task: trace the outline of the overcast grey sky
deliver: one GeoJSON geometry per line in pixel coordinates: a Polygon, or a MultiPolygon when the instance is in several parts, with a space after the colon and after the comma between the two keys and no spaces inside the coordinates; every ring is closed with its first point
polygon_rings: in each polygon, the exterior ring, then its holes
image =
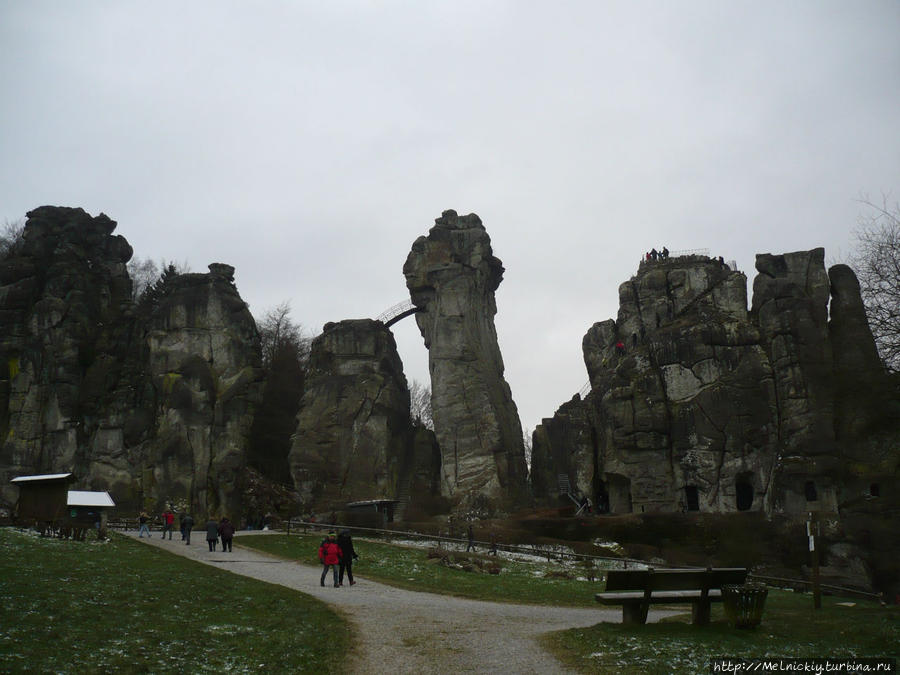
{"type": "MultiPolygon", "coordinates": [[[[900,8],[899,0],[699,2],[351,1],[65,2],[0,0],[0,220],[14,221],[39,204],[67,205],[111,216],[140,258],[186,260],[196,272],[217,261],[235,265],[238,289],[256,316],[288,299],[295,319],[316,335],[326,321],[372,316],[408,297],[401,268],[412,243],[446,209],[479,214],[507,271],[497,294],[497,327],[509,382],[525,428],[531,429],[587,383],[580,341],[593,322],[616,317],[619,285],[634,273],[643,251],[664,245],[673,250],[705,248],[739,264],[752,280],[754,255],[824,247],[829,261],[847,256],[861,207],[856,198],[900,190],[900,8]]],[[[427,382],[427,356],[413,320],[394,327],[408,378],[427,382]]]]}

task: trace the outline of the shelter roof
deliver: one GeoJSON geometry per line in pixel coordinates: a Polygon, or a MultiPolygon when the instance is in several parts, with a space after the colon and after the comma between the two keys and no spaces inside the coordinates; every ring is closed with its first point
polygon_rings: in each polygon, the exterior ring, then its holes
{"type": "Polygon", "coordinates": [[[63,473],[61,474],[47,474],[41,475],[21,476],[13,479],[9,482],[16,483],[32,482],[45,481],[49,481],[65,479],[71,479],[73,473],[63,473]]]}
{"type": "Polygon", "coordinates": [[[349,507],[369,506],[373,505],[390,504],[394,504],[399,503],[399,500],[391,499],[376,499],[372,500],[365,500],[347,503],[346,506],[349,507]]]}
{"type": "Polygon", "coordinates": [[[115,504],[108,492],[102,491],[72,491],[68,491],[67,506],[115,507],[115,504]]]}

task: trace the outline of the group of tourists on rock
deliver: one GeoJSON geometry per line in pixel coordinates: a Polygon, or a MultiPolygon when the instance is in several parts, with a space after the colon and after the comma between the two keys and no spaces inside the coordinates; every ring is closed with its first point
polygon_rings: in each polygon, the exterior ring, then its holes
{"type": "Polygon", "coordinates": [[[651,262],[666,260],[669,258],[670,253],[668,249],[664,246],[660,252],[653,248],[645,254],[645,262],[651,262]]]}
{"type": "MultiPolygon", "coordinates": [[[[206,532],[206,539],[210,552],[214,552],[221,537],[222,552],[232,552],[232,547],[235,528],[233,524],[227,517],[222,517],[218,523],[210,516],[205,526],[206,532]]],[[[168,508],[158,517],[157,521],[162,527],[161,538],[165,539],[168,532],[168,539],[172,541],[172,534],[174,527],[175,515],[172,508],[168,508]]],[[[191,535],[195,521],[189,512],[185,512],[179,515],[180,532],[183,544],[190,545],[191,541],[191,535]]],[[[150,516],[145,512],[141,512],[139,519],[139,538],[143,538],[145,532],[148,538],[152,537],[150,530],[150,516]]]]}

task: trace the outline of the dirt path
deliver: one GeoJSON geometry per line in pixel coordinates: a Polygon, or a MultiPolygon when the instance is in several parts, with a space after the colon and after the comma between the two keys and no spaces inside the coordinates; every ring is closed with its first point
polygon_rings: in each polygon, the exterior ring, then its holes
{"type": "MultiPolygon", "coordinates": [[[[351,662],[349,672],[361,674],[402,673],[432,674],[454,672],[571,673],[535,641],[540,634],[567,628],[592,625],[601,621],[621,621],[621,611],[617,609],[562,608],[485,602],[399,589],[355,576],[357,584],[336,589],[332,585],[320,586],[321,568],[282,560],[240,546],[241,533],[236,534],[234,553],[210,552],[201,532],[196,532],[191,546],[184,545],[176,531],[171,541],[145,537],[140,541],[230,572],[285,586],[323,600],[333,606],[353,622],[358,641],[358,649],[351,662]]],[[[650,622],[671,613],[651,611],[650,622]]],[[[137,538],[136,532],[127,532],[129,536],[137,538]]]]}

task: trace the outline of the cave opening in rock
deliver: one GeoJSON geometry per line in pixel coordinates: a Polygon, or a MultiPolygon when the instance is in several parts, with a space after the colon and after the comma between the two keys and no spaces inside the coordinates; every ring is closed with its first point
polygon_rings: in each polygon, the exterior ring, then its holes
{"type": "Polygon", "coordinates": [[[699,498],[699,492],[697,486],[693,485],[688,485],[684,487],[685,495],[686,511],[700,511],[699,498]]]}
{"type": "Polygon", "coordinates": [[[804,492],[806,501],[811,502],[817,501],[817,490],[814,481],[806,481],[804,488],[804,492]]]}
{"type": "Polygon", "coordinates": [[[754,490],[749,476],[743,475],[737,477],[735,484],[736,505],[737,511],[746,511],[752,508],[754,497],[754,490]]]}

